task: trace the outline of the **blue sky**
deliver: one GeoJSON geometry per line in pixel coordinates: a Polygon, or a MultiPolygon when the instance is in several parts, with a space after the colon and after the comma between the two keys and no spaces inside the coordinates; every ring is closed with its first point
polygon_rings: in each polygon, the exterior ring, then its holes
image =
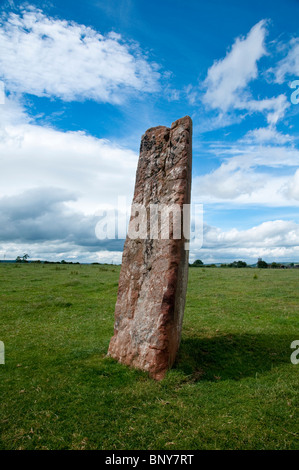
{"type": "Polygon", "coordinates": [[[204,205],[204,229],[203,246],[195,240],[191,245],[190,261],[199,258],[206,262],[228,262],[241,259],[251,263],[261,257],[267,261],[299,261],[299,150],[298,145],[299,89],[299,68],[298,1],[238,1],[165,0],[146,2],[142,0],[117,0],[57,1],[2,1],[0,27],[0,80],[4,83],[5,99],[1,105],[0,140],[0,259],[10,259],[27,252],[32,259],[120,262],[123,240],[98,240],[94,233],[102,210],[114,210],[120,196],[131,202],[141,135],[150,127],[170,124],[187,113],[193,120],[193,168],[192,201],[204,205]]]}

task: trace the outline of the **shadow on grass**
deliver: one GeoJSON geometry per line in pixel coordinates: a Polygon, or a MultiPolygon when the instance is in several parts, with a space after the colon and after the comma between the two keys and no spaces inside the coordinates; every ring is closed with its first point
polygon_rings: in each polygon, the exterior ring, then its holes
{"type": "Polygon", "coordinates": [[[210,338],[199,337],[182,339],[181,345],[174,368],[192,377],[193,381],[202,380],[216,381],[228,379],[239,380],[245,377],[254,377],[258,374],[266,372],[281,364],[290,363],[290,358],[291,352],[290,345],[293,339],[292,337],[285,335],[257,334],[253,335],[249,334],[234,334],[230,335],[221,335],[210,338]]]}

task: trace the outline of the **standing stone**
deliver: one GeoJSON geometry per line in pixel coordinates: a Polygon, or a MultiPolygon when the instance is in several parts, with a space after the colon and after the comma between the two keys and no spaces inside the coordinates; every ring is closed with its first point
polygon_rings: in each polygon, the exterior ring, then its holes
{"type": "MultiPolygon", "coordinates": [[[[182,215],[183,205],[190,204],[192,152],[192,120],[187,116],[174,122],[170,128],[162,126],[148,129],[142,137],[137,171],[133,204],[141,204],[146,208],[146,212],[132,212],[127,236],[124,247],[119,283],[118,296],[115,309],[115,318],[114,335],[111,339],[108,351],[108,355],[123,363],[149,372],[150,376],[158,380],[163,378],[167,370],[173,365],[180,342],[188,275],[188,240],[183,230],[179,238],[174,236],[174,225],[160,215],[161,220],[158,226],[158,239],[150,234],[150,219],[149,208],[156,204],[169,206],[177,204],[182,215]],[[140,222],[145,222],[148,238],[140,233],[140,238],[132,237],[140,222]],[[170,233],[169,239],[163,239],[161,230],[166,223],[170,233]]],[[[173,211],[170,221],[179,220],[173,211]]],[[[189,223],[189,205],[186,214],[189,223]]]]}

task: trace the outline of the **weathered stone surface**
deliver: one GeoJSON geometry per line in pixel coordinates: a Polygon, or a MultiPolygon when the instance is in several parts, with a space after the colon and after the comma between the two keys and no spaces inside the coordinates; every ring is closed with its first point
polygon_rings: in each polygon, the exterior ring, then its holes
{"type": "MultiPolygon", "coordinates": [[[[114,335],[111,339],[107,354],[123,363],[147,371],[155,379],[162,379],[174,362],[180,342],[187,284],[189,251],[185,249],[186,238],[183,233],[179,239],[141,239],[131,239],[128,235],[125,242],[119,282],[118,296],[115,309],[115,320],[114,335]]],[[[186,204],[190,204],[192,152],[192,120],[187,116],[173,123],[170,129],[162,126],[149,129],[142,137],[137,171],[133,204],[142,204],[147,208],[152,204],[178,204],[181,208],[186,204]]],[[[132,213],[129,228],[136,223],[135,217],[139,214],[132,213]]],[[[159,225],[159,236],[162,229],[159,225]]],[[[170,223],[170,236],[172,227],[170,223]]]]}

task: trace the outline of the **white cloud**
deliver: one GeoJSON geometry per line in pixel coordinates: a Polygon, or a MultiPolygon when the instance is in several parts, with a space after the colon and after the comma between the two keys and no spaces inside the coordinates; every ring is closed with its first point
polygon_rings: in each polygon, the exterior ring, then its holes
{"type": "Polygon", "coordinates": [[[289,179],[286,183],[283,188],[283,191],[286,197],[290,199],[294,199],[298,201],[299,201],[299,169],[295,172],[294,176],[289,179]]]}
{"type": "Polygon", "coordinates": [[[227,143],[221,145],[221,142],[210,147],[210,152],[214,154],[219,158],[224,158],[233,157],[240,160],[240,166],[245,165],[246,168],[259,165],[271,168],[275,168],[293,166],[297,166],[299,162],[299,150],[291,145],[286,145],[282,146],[278,145],[242,145],[242,140],[241,140],[235,144],[227,145],[227,143]]]}
{"type": "Polygon", "coordinates": [[[292,221],[278,220],[273,220],[262,223],[247,230],[238,230],[234,228],[228,231],[223,231],[217,227],[205,226],[204,233],[204,242],[202,248],[197,248],[196,243],[191,243],[192,255],[191,260],[200,259],[207,263],[212,262],[230,262],[235,260],[242,259],[252,263],[257,261],[260,256],[268,262],[277,261],[299,261],[299,225],[292,221]]]}
{"type": "Polygon", "coordinates": [[[76,262],[78,261],[88,263],[96,262],[120,264],[122,256],[122,251],[110,251],[98,248],[91,250],[91,247],[80,246],[80,245],[71,242],[51,241],[47,240],[46,242],[40,242],[36,243],[32,242],[11,242],[3,244],[0,244],[0,260],[4,260],[16,259],[17,256],[21,256],[25,253],[29,254],[31,260],[36,260],[36,259],[52,261],[59,261],[63,260],[76,262]]]}
{"type": "Polygon", "coordinates": [[[102,251],[97,253],[97,258],[98,262],[103,263],[121,264],[122,256],[122,251],[102,251]]]}
{"type": "Polygon", "coordinates": [[[290,77],[299,78],[299,38],[293,38],[289,44],[289,48],[288,53],[285,58],[278,62],[277,67],[270,69],[275,75],[275,81],[278,83],[284,83],[286,76],[290,77]]]}
{"type": "Polygon", "coordinates": [[[242,166],[239,159],[232,158],[228,161],[223,163],[215,170],[209,174],[194,178],[193,188],[197,186],[198,190],[195,189],[195,193],[200,194],[203,198],[206,196],[211,196],[217,200],[233,200],[243,194],[250,195],[258,189],[263,187],[264,183],[264,178],[262,175],[258,175],[249,167],[242,166]]]}
{"type": "Polygon", "coordinates": [[[19,102],[9,97],[1,107],[0,138],[1,171],[0,176],[0,238],[2,242],[0,249],[7,259],[12,259],[26,251],[31,257],[51,260],[60,259],[79,259],[85,261],[108,261],[108,257],[103,257],[102,252],[112,251],[115,263],[122,249],[123,240],[96,240],[95,228],[99,218],[98,214],[100,210],[116,207],[118,194],[130,202],[132,197],[138,155],[129,149],[117,145],[105,139],[99,139],[81,132],[64,132],[48,127],[42,127],[32,123],[19,102]]]}
{"type": "MultiPolygon", "coordinates": [[[[217,227],[205,225],[204,229],[203,246],[197,246],[196,240],[191,243],[190,262],[201,258],[205,263],[218,262],[230,262],[241,259],[251,263],[256,262],[260,256],[268,262],[277,261],[299,261],[299,225],[289,220],[271,220],[245,230],[232,229],[224,231],[217,227]]],[[[13,259],[24,253],[29,253],[31,259],[64,260],[76,261],[110,263],[121,263],[122,249],[117,250],[94,247],[81,246],[71,241],[48,240],[43,242],[13,241],[0,245],[0,259],[13,259]]]]}
{"type": "Polygon", "coordinates": [[[223,160],[219,167],[207,174],[195,177],[193,181],[193,196],[197,201],[208,203],[225,201],[236,204],[251,204],[275,206],[298,205],[295,195],[297,181],[293,180],[289,181],[294,166],[298,166],[299,158],[299,151],[291,146],[284,146],[264,145],[254,141],[255,136],[262,141],[270,136],[263,136],[263,131],[257,130],[247,137],[248,142],[252,139],[252,146],[240,141],[240,145],[233,145],[229,147],[211,146],[210,151],[219,158],[223,160]],[[284,169],[284,174],[277,170],[284,169]]]}
{"type": "MultiPolygon", "coordinates": [[[[115,244],[101,244],[95,238],[96,212],[103,207],[116,207],[117,195],[126,196],[130,202],[133,191],[138,154],[104,139],[99,139],[82,132],[62,132],[52,128],[38,126],[26,115],[20,103],[10,95],[5,105],[0,106],[0,152],[1,158],[0,191],[6,197],[0,200],[2,234],[8,241],[0,246],[0,251],[7,252],[7,259],[29,251],[31,257],[47,259],[68,259],[107,262],[121,262],[121,248],[115,244]]],[[[120,36],[113,33],[105,36],[85,26],[50,18],[35,9],[26,9],[23,15],[8,15],[2,22],[0,33],[0,46],[4,52],[0,60],[0,69],[11,92],[32,93],[38,96],[52,96],[67,100],[91,98],[98,101],[119,102],[129,92],[154,91],[158,89],[159,76],[154,65],[149,64],[147,59],[136,46],[124,42],[120,36]]],[[[235,145],[210,149],[223,163],[212,173],[193,179],[193,195],[204,202],[223,201],[242,204],[298,205],[299,170],[294,176],[270,173],[272,169],[298,165],[299,151],[291,147],[282,147],[292,139],[278,132],[274,126],[284,114],[288,104],[284,95],[259,101],[252,99],[246,89],[251,80],[257,78],[257,62],[265,53],[266,22],[262,21],[253,27],[246,38],[238,38],[225,58],[211,66],[206,81],[206,103],[214,109],[220,109],[216,126],[230,119],[228,109],[266,113],[269,127],[254,129],[235,145]]],[[[231,230],[226,233],[217,228],[206,228],[204,251],[208,259],[218,261],[225,255],[231,260],[238,258],[249,259],[267,255],[273,258],[299,255],[298,240],[298,225],[284,221],[273,221],[246,231],[231,230]]],[[[196,90],[190,88],[185,90],[190,99],[197,99],[196,90]]],[[[169,94],[169,99],[178,99],[178,94],[169,94]]],[[[193,254],[200,250],[194,245],[193,254]]]]}
{"type": "Polygon", "coordinates": [[[239,247],[246,243],[246,248],[255,246],[268,247],[276,247],[281,245],[286,246],[295,246],[299,245],[299,225],[290,221],[277,220],[264,222],[261,225],[255,226],[247,230],[242,230],[232,229],[226,232],[221,231],[219,228],[211,228],[207,230],[204,239],[204,244],[208,246],[213,246],[217,244],[227,245],[228,244],[239,247]]]}
{"type": "Polygon", "coordinates": [[[241,101],[234,106],[238,109],[247,109],[253,112],[267,112],[267,120],[268,124],[272,125],[276,125],[278,121],[284,117],[286,109],[290,106],[286,96],[283,94],[269,99],[255,100],[249,99],[241,101]]]}
{"type": "Polygon", "coordinates": [[[190,105],[193,105],[198,101],[199,97],[199,93],[197,87],[194,86],[190,84],[184,87],[184,92],[190,105]]]}
{"type": "Polygon", "coordinates": [[[13,95],[10,95],[10,97],[5,97],[4,103],[0,105],[0,131],[3,132],[6,125],[15,125],[27,123],[31,120],[30,119],[21,103],[22,102],[13,95]]]}
{"type": "Polygon", "coordinates": [[[207,77],[205,80],[204,85],[207,89],[203,99],[204,102],[212,108],[226,111],[240,102],[240,93],[248,84],[252,80],[258,77],[257,61],[266,53],[264,44],[266,33],[266,21],[262,20],[253,27],[245,38],[237,38],[231,49],[226,55],[224,59],[215,62],[208,71],[207,77]]]}
{"type": "Polygon", "coordinates": [[[270,126],[269,127],[259,128],[250,131],[246,134],[242,140],[243,141],[248,143],[248,142],[260,144],[268,143],[282,145],[294,141],[293,137],[288,134],[283,134],[277,131],[276,127],[270,126]]]}
{"type": "MultiPolygon", "coordinates": [[[[265,40],[267,32],[267,22],[261,19],[250,31],[246,37],[237,38],[232,47],[223,59],[215,62],[209,69],[205,80],[202,84],[206,91],[202,97],[203,103],[212,109],[218,110],[222,116],[233,110],[236,111],[244,111],[264,113],[266,116],[268,124],[275,125],[285,114],[286,109],[290,106],[287,97],[283,94],[275,97],[256,100],[252,98],[248,85],[252,81],[258,78],[258,69],[257,64],[260,59],[267,54],[265,47],[265,40]]],[[[193,104],[198,96],[194,87],[188,86],[186,90],[187,95],[193,104]]]]}
{"type": "MultiPolygon", "coordinates": [[[[295,138],[278,131],[276,125],[285,115],[286,111],[290,104],[286,95],[282,94],[270,98],[254,99],[250,90],[250,82],[259,78],[258,61],[267,54],[265,46],[265,40],[267,32],[267,22],[263,19],[253,27],[246,37],[237,38],[231,48],[223,59],[217,61],[211,66],[203,83],[206,92],[201,98],[207,109],[214,110],[219,113],[216,117],[206,119],[202,126],[208,126],[209,130],[231,124],[237,117],[241,120],[253,113],[262,113],[266,118],[268,126],[250,130],[245,136],[236,143],[230,145],[219,143],[210,146],[210,152],[221,162],[218,168],[207,174],[195,177],[193,183],[193,197],[198,201],[205,203],[225,202],[235,204],[251,204],[273,206],[298,205],[296,186],[297,182],[296,175],[292,178],[293,166],[298,166],[299,160],[299,152],[294,146],[295,138]]],[[[193,103],[199,96],[198,91],[192,86],[186,88],[186,94],[193,103]]],[[[296,63],[294,58],[287,63],[296,63]]],[[[289,58],[294,56],[290,51],[289,58]]]]}
{"type": "MultiPolygon", "coordinates": [[[[113,144],[106,140],[94,138],[83,133],[62,132],[48,127],[42,127],[31,124],[18,103],[8,100],[2,111],[0,149],[2,168],[0,179],[1,194],[6,196],[0,200],[1,226],[1,236],[0,257],[13,258],[26,252],[33,258],[53,260],[62,259],[90,262],[121,262],[121,241],[100,241],[95,238],[95,227],[98,220],[95,212],[102,207],[116,207],[116,194],[126,196],[129,202],[132,195],[138,156],[132,151],[113,144]]],[[[201,197],[206,194],[215,200],[237,201],[261,204],[269,202],[279,203],[275,197],[286,203],[286,187],[283,195],[279,192],[289,179],[286,177],[269,177],[256,171],[256,166],[264,164],[279,168],[282,164],[292,166],[298,161],[299,152],[291,147],[246,146],[247,154],[240,142],[239,147],[214,148],[210,150],[217,155],[229,156],[216,171],[193,181],[193,196],[201,197]]],[[[224,232],[214,227],[205,227],[204,244],[202,249],[191,243],[192,256],[203,259],[207,262],[240,259],[255,261],[260,256],[273,260],[296,259],[299,254],[298,225],[287,221],[273,221],[241,232],[235,229],[224,232]]],[[[289,187],[289,191],[296,192],[298,173],[289,187]]]]}
{"type": "Polygon", "coordinates": [[[2,116],[0,127],[0,153],[1,157],[0,194],[10,196],[19,194],[29,189],[42,187],[61,188],[76,194],[77,200],[67,204],[85,214],[92,214],[104,206],[115,205],[117,195],[126,196],[130,201],[133,191],[136,167],[138,158],[137,154],[131,150],[119,146],[105,139],[99,139],[81,132],[62,132],[49,127],[42,127],[31,123],[24,114],[20,105],[9,99],[1,106],[2,116]]]}
{"type": "Polygon", "coordinates": [[[159,75],[156,70],[157,66],[148,62],[147,58],[136,44],[125,42],[120,35],[112,32],[104,36],[92,28],[72,22],[47,17],[41,11],[28,6],[21,14],[10,13],[2,15],[0,22],[0,46],[1,50],[0,63],[1,77],[10,91],[21,93],[27,93],[39,96],[57,97],[67,101],[75,100],[90,99],[103,102],[119,103],[128,92],[152,92],[158,90],[159,75]]]}

